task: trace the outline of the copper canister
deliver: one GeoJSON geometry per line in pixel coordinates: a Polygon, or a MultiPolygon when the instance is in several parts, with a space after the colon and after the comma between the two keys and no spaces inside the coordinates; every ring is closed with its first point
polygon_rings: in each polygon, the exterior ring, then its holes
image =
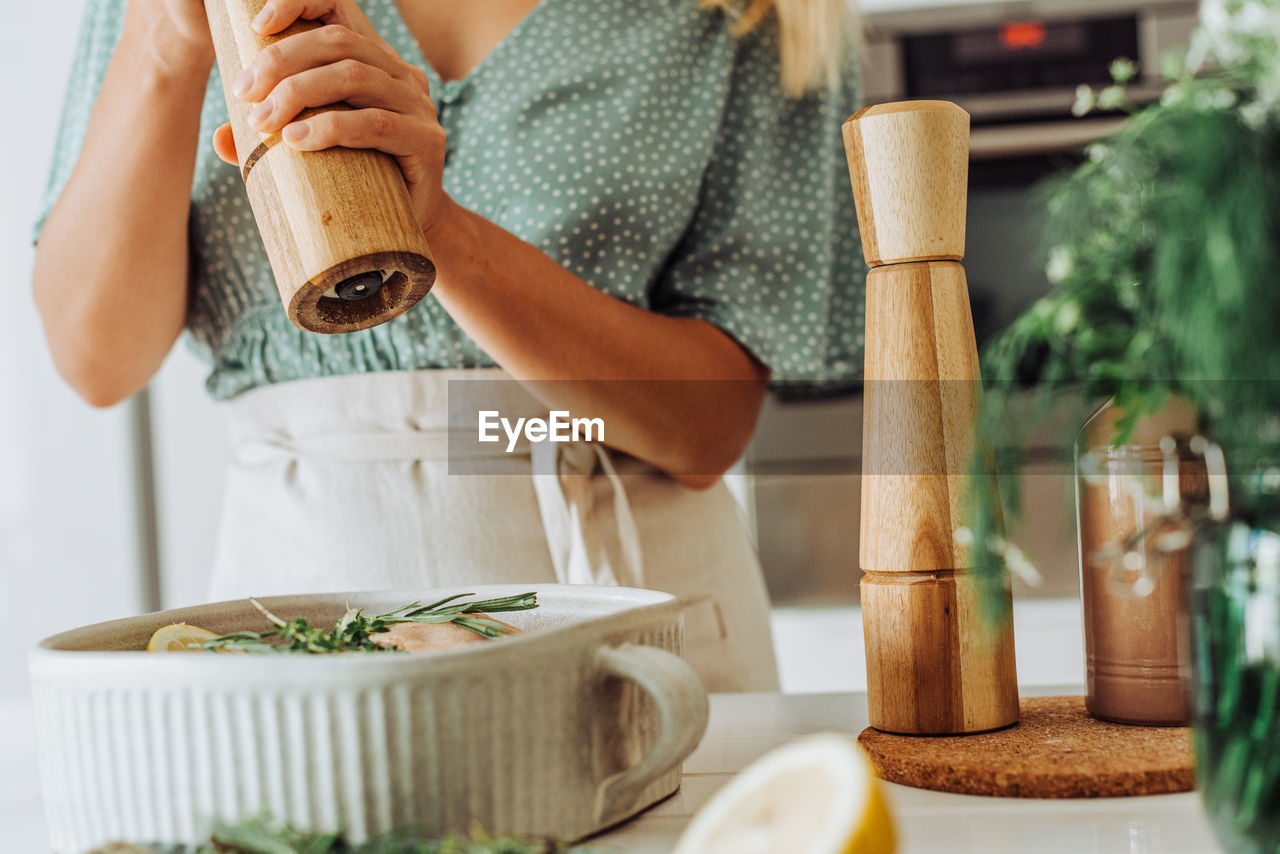
{"type": "MultiPolygon", "coordinates": [[[[1076,488],[1087,679],[1086,709],[1096,717],[1121,723],[1153,725],[1187,725],[1191,720],[1186,596],[1189,548],[1169,548],[1169,536],[1162,539],[1160,498],[1170,475],[1168,450],[1161,450],[1161,439],[1194,432],[1195,413],[1186,402],[1176,399],[1162,411],[1139,422],[1124,444],[1116,443],[1115,425],[1121,414],[1111,402],[1104,405],[1086,423],[1077,442],[1076,488]]],[[[1177,482],[1170,486],[1184,499],[1204,491],[1203,462],[1178,447],[1176,460],[1177,482]]]]}

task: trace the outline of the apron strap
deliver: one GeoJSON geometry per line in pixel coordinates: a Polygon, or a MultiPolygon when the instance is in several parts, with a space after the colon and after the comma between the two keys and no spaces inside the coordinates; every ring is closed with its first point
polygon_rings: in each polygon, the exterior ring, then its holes
{"type": "Polygon", "coordinates": [[[597,443],[559,443],[543,442],[530,445],[534,486],[555,573],[560,583],[644,587],[644,580],[639,533],[628,501],[624,485],[605,448],[597,443]],[[612,509],[596,505],[597,473],[603,475],[613,494],[612,509]],[[611,528],[619,549],[619,554],[611,554],[606,533],[611,528]]]}

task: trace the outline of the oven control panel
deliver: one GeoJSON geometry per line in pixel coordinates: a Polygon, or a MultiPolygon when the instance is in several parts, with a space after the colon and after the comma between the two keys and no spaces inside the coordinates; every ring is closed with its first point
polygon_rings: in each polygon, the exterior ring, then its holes
{"type": "Polygon", "coordinates": [[[1078,85],[1103,86],[1111,82],[1110,69],[1116,58],[1134,61],[1140,71],[1130,86],[1130,97],[1141,104],[1160,96],[1160,56],[1186,46],[1198,20],[1196,0],[1013,0],[1009,2],[962,3],[928,8],[903,7],[866,14],[866,49],[863,53],[866,103],[916,99],[953,100],[972,114],[974,131],[972,155],[975,160],[1025,156],[1068,150],[1111,133],[1119,119],[1103,116],[1081,121],[1071,115],[1078,85]]]}

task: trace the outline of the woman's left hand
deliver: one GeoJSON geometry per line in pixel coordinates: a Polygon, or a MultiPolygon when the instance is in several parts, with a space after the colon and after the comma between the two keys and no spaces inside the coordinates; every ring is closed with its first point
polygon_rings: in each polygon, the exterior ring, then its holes
{"type": "MultiPolygon", "coordinates": [[[[279,131],[285,143],[298,150],[313,151],[337,146],[379,150],[396,157],[408,186],[414,210],[424,231],[429,231],[448,200],[441,186],[446,139],[429,92],[427,74],[405,60],[380,37],[353,0],[269,0],[252,25],[262,35],[275,35],[299,20],[318,20],[323,26],[284,38],[261,51],[231,85],[235,96],[254,105],[249,117],[251,126],[266,135],[279,131]],[[294,121],[304,108],[321,107],[344,101],[352,110],[331,110],[294,121]]],[[[235,164],[236,154],[229,124],[215,132],[214,148],[222,159],[235,164]]]]}

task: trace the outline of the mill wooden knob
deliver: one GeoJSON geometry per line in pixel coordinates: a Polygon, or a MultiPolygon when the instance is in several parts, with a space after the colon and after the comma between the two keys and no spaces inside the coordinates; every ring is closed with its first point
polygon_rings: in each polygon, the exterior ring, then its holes
{"type": "MultiPolygon", "coordinates": [[[[404,313],[423,298],[434,284],[435,268],[423,233],[411,208],[407,187],[395,159],[381,152],[340,148],[301,153],[282,143],[280,134],[264,135],[248,124],[249,107],[231,92],[231,84],[262,48],[291,35],[320,25],[302,20],[277,36],[261,37],[249,26],[267,0],[205,0],[242,176],[282,301],[292,322],[301,329],[321,333],[343,333],[372,327],[404,313]]],[[[304,112],[301,117],[348,106],[340,104],[304,112]]]]}
{"type": "Polygon", "coordinates": [[[913,101],[868,107],[852,116],[843,127],[866,261],[873,266],[928,260],[961,260],[965,254],[970,115],[953,103],[942,101],[913,101]]]}
{"type": "Polygon", "coordinates": [[[862,605],[867,662],[870,723],[878,729],[907,734],[959,734],[997,729],[1018,720],[1018,699],[1011,623],[1007,618],[993,626],[979,607],[980,593],[971,573],[968,551],[957,539],[968,507],[980,373],[963,266],[968,160],[968,114],[947,102],[906,102],[863,109],[844,124],[844,137],[867,263],[863,454],[860,551],[862,605]]]}

